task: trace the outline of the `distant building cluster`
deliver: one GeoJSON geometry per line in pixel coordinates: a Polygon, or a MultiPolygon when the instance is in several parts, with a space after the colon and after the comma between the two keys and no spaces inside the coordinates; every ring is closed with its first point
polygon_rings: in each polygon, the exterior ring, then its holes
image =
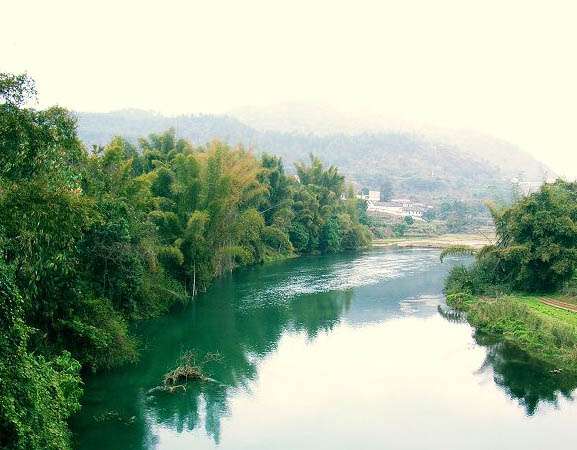
{"type": "Polygon", "coordinates": [[[412,200],[403,198],[391,199],[385,202],[380,201],[381,196],[379,191],[368,191],[368,193],[360,193],[356,197],[367,201],[367,212],[382,214],[399,217],[404,217],[409,216],[416,220],[423,220],[422,217],[425,211],[432,207],[421,203],[412,202],[412,200]]]}

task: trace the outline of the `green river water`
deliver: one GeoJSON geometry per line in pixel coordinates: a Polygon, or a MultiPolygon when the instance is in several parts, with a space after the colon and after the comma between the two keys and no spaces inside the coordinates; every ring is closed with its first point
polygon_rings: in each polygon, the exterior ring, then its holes
{"type": "Polygon", "coordinates": [[[87,378],[82,412],[71,423],[79,449],[348,449],[484,449],[577,449],[577,405],[571,398],[577,383],[530,361],[521,353],[487,337],[475,336],[471,327],[445,306],[442,293],[443,279],[454,261],[440,264],[438,250],[375,250],[364,253],[334,257],[305,257],[243,270],[219,280],[187,309],[137,326],[143,349],[138,365],[87,378]],[[186,392],[160,395],[147,394],[177,362],[179,355],[194,348],[198,353],[219,352],[222,361],[206,366],[206,373],[219,382],[189,383],[186,392]]]}

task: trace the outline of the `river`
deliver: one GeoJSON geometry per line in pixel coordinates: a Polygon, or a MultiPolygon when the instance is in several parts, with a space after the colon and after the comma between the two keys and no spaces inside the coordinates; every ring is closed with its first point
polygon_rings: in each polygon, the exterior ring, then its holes
{"type": "Polygon", "coordinates": [[[442,293],[443,279],[455,260],[440,264],[438,250],[403,249],[377,249],[363,253],[331,257],[305,257],[243,270],[218,280],[189,307],[181,311],[137,325],[143,349],[138,365],[88,377],[82,411],[71,423],[79,449],[267,449],[492,449],[577,449],[577,405],[572,398],[577,382],[539,366],[517,351],[487,337],[475,336],[470,326],[446,307],[442,293]],[[217,382],[190,383],[185,393],[147,395],[176,364],[180,355],[191,349],[201,356],[209,352],[219,352],[221,360],[207,365],[204,371],[217,382]]]}

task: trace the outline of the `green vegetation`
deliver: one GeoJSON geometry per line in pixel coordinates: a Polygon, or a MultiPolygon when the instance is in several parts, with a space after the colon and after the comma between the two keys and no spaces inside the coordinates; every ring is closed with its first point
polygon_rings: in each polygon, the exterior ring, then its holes
{"type": "Polygon", "coordinates": [[[280,158],[264,155],[258,160],[252,153],[217,142],[196,148],[170,131],[140,139],[137,146],[118,136],[88,153],[77,137],[75,120],[65,109],[55,107],[40,112],[25,105],[36,95],[33,83],[27,76],[0,75],[0,297],[0,448],[69,448],[68,416],[78,409],[81,392],[80,370],[103,370],[131,362],[138,357],[138,344],[128,330],[129,321],[161,314],[174,305],[186,303],[215,278],[238,267],[303,253],[331,253],[364,247],[370,242],[367,228],[360,223],[364,205],[354,197],[335,167],[325,168],[318,159],[296,165],[300,182],[286,175],[280,158]]]}
{"type": "Polygon", "coordinates": [[[577,183],[568,183],[560,180],[553,184],[545,185],[539,192],[521,199],[509,208],[492,209],[496,229],[497,241],[495,245],[485,247],[477,255],[475,265],[461,272],[455,272],[449,280],[449,289],[454,289],[455,285],[474,294],[485,294],[489,291],[499,291],[553,292],[560,289],[571,280],[577,267],[577,183]]]}
{"type": "Polygon", "coordinates": [[[554,369],[560,369],[577,373],[577,313],[562,310],[542,304],[537,297],[517,295],[511,295],[495,298],[475,297],[468,294],[454,293],[447,296],[448,304],[460,310],[467,312],[467,317],[470,323],[482,332],[500,336],[506,341],[518,347],[533,357],[554,369]]]}
{"type": "Polygon", "coordinates": [[[484,228],[491,228],[491,215],[483,201],[476,199],[467,201],[457,200],[448,200],[432,201],[433,206],[425,208],[421,218],[416,220],[410,216],[401,217],[375,211],[369,212],[368,224],[373,235],[378,238],[410,236],[435,236],[446,234],[466,233],[473,234],[484,228]]]}
{"type": "Polygon", "coordinates": [[[447,302],[454,307],[467,312],[469,321],[481,331],[499,335],[536,358],[558,368],[577,373],[577,313],[556,308],[539,302],[544,295],[558,292],[562,289],[572,285],[577,263],[577,184],[558,180],[555,184],[545,185],[539,192],[519,200],[509,208],[492,210],[496,226],[497,240],[495,245],[485,247],[477,252],[461,246],[448,249],[443,252],[443,257],[453,254],[475,254],[475,261],[471,266],[454,268],[446,282],[447,302]]]}
{"type": "MultiPolygon", "coordinates": [[[[423,215],[424,219],[429,222],[434,221],[439,224],[439,228],[444,232],[453,233],[470,232],[482,226],[485,226],[490,219],[487,213],[487,209],[482,201],[476,200],[467,201],[455,200],[450,201],[444,200],[432,209],[427,210],[423,215]]],[[[494,199],[494,194],[486,197],[494,199]]]]}
{"type": "Polygon", "coordinates": [[[80,364],[67,352],[52,356],[39,355],[30,349],[30,337],[34,331],[24,323],[23,300],[13,282],[14,270],[8,267],[0,259],[0,448],[6,449],[19,448],[58,449],[70,447],[70,434],[67,428],[66,419],[80,407],[79,400],[82,392],[79,374],[80,364]]]}

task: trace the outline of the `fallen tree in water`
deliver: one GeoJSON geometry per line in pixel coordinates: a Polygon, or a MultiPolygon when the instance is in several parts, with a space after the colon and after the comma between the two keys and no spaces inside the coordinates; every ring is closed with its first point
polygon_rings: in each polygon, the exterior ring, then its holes
{"type": "Polygon", "coordinates": [[[195,351],[188,351],[179,357],[179,365],[172,370],[166,373],[163,378],[162,384],[151,389],[147,392],[148,394],[167,393],[185,392],[187,384],[192,381],[207,382],[219,382],[209,377],[204,372],[205,365],[211,362],[220,361],[221,357],[218,353],[206,353],[201,360],[195,351]]]}

